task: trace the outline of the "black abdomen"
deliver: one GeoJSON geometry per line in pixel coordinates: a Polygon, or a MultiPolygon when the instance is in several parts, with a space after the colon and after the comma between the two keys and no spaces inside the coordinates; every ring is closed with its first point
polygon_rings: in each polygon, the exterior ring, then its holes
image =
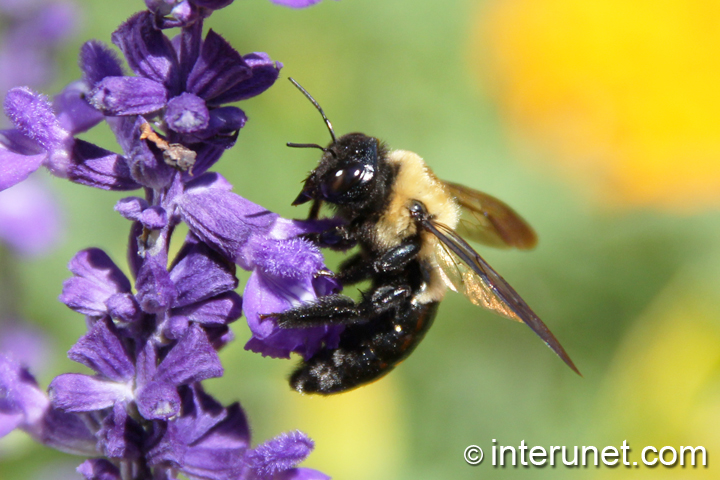
{"type": "Polygon", "coordinates": [[[409,301],[395,312],[387,312],[372,318],[367,322],[348,326],[341,336],[341,340],[337,349],[323,350],[301,365],[291,376],[290,385],[299,392],[309,393],[330,394],[345,391],[376,380],[388,373],[411,353],[422,339],[432,323],[438,308],[437,302],[416,305],[409,301]]]}

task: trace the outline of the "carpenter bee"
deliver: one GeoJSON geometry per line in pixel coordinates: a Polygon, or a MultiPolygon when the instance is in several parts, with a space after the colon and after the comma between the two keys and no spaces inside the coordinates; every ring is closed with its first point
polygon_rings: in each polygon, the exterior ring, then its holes
{"type": "Polygon", "coordinates": [[[291,82],[310,100],[323,117],[332,138],[328,146],[288,143],[289,147],[318,148],[323,152],[318,166],[310,173],[293,205],[313,201],[309,217],[316,218],[323,202],[327,202],[346,223],[311,237],[321,246],[345,251],[357,244],[360,251],[342,263],[335,278],[344,286],[370,279],[372,285],[359,302],[340,294],[324,296],[281,313],[262,316],[275,318],[282,328],[298,328],[329,324],[346,325],[337,348],[325,348],[301,364],[290,377],[290,386],[302,393],[333,394],[349,390],[373,381],[388,373],[414,350],[430,327],[447,288],[461,292],[473,302],[511,319],[525,323],[575,372],[580,373],[556,338],[513,288],[465,241],[463,237],[496,247],[532,248],[536,243],[536,235],[530,226],[508,206],[491,196],[457,184],[439,180],[416,153],[390,149],[377,138],[360,133],[350,133],[337,138],[330,122],[316,100],[291,77],[291,82]]]}

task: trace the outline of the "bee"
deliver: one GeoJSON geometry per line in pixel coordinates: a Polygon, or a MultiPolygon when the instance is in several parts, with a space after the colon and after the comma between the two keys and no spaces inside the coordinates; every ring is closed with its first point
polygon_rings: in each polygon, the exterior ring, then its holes
{"type": "Polygon", "coordinates": [[[532,248],[537,242],[535,232],[515,211],[498,199],[467,187],[438,179],[417,154],[402,150],[391,150],[378,138],[359,133],[350,133],[337,138],[331,123],[318,103],[298,82],[289,80],[313,103],[325,122],[332,139],[329,145],[287,143],[288,147],[321,149],[323,153],[318,165],[309,175],[293,206],[313,201],[309,217],[316,219],[323,203],[331,205],[344,224],[311,236],[320,246],[340,250],[358,246],[360,251],[342,263],[335,277],[343,287],[370,279],[371,285],[359,302],[341,294],[324,296],[281,313],[262,316],[273,317],[282,328],[299,328],[330,324],[345,325],[337,348],[325,348],[299,365],[290,378],[290,386],[299,392],[329,395],[349,390],[379,379],[410,355],[430,328],[447,288],[462,293],[474,303],[506,317],[527,324],[575,373],[580,373],[557,339],[514,289],[469,245],[463,237],[496,247],[532,248]]]}

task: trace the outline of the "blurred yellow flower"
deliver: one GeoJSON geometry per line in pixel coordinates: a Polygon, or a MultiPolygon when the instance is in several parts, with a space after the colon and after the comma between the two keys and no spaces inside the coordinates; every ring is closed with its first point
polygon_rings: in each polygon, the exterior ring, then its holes
{"type": "MultiPolygon", "coordinates": [[[[640,463],[642,448],[652,446],[659,450],[668,445],[679,451],[681,446],[703,446],[708,453],[708,468],[679,467],[669,468],[661,466],[651,469],[641,465],[638,469],[618,468],[626,472],[625,478],[675,479],[680,478],[719,478],[712,464],[712,456],[720,447],[720,380],[718,367],[720,363],[720,314],[711,288],[705,291],[694,276],[686,273],[671,282],[625,336],[606,378],[604,391],[600,398],[600,412],[595,418],[595,428],[601,431],[603,439],[620,444],[625,438],[632,447],[630,454],[633,460],[640,463]]],[[[617,478],[616,472],[607,469],[598,473],[597,478],[617,478]]],[[[687,453],[686,463],[691,460],[687,453]]]]}
{"type": "Polygon", "coordinates": [[[479,13],[473,47],[473,62],[494,95],[515,132],[539,141],[567,170],[583,174],[607,204],[650,205],[673,210],[694,210],[720,205],[720,2],[709,0],[523,0],[490,1],[479,13]]]}

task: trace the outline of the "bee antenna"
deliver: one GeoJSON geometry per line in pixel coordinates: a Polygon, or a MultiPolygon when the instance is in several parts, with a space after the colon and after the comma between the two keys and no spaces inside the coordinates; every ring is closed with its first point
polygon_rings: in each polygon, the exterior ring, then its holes
{"type": "Polygon", "coordinates": [[[296,148],[317,148],[321,150],[326,153],[329,152],[333,157],[337,158],[335,153],[334,151],[327,148],[325,148],[317,144],[304,144],[288,142],[287,141],[286,146],[296,148]]]}
{"type": "Polygon", "coordinates": [[[317,148],[325,152],[327,149],[317,144],[313,144],[297,143],[287,142],[286,146],[294,148],[317,148]]]}
{"type": "Polygon", "coordinates": [[[332,127],[331,123],[318,103],[298,82],[291,77],[289,77],[289,80],[307,97],[320,113],[327,126],[332,138],[334,144],[337,141],[336,136],[332,127]]]}

